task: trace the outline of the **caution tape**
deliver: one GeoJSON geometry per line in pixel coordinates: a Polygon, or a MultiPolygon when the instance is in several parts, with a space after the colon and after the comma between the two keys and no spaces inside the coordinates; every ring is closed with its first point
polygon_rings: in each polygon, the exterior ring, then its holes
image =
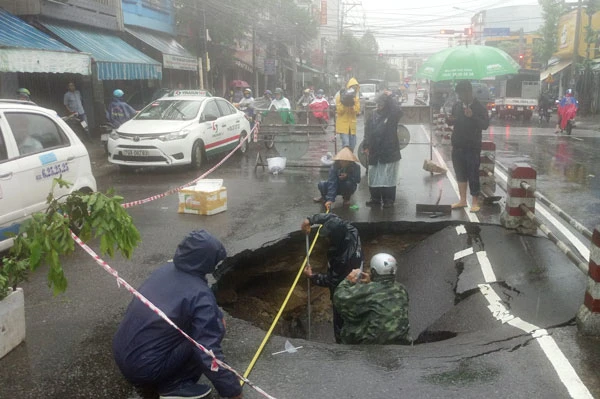
{"type": "Polygon", "coordinates": [[[71,231],[70,233],[75,242],[97,262],[103,269],[116,278],[119,289],[122,285],[132,294],[175,329],[199,349],[212,358],[211,365],[211,371],[216,372],[221,367],[233,373],[242,382],[247,384],[256,391],[265,397],[271,399],[276,399],[254,384],[230,366],[217,358],[211,350],[209,350],[195,340],[182,330],[162,311],[146,298],[126,281],[119,276],[118,272],[114,269],[88,246],[76,235],[71,231]]]}
{"type": "Polygon", "coordinates": [[[145,204],[158,199],[163,198],[178,192],[195,183],[204,178],[214,171],[219,167],[235,153],[247,140],[249,143],[255,131],[258,131],[259,123],[257,122],[253,128],[247,136],[242,140],[238,144],[233,150],[229,153],[218,163],[199,177],[190,182],[173,189],[167,191],[161,194],[155,195],[147,198],[126,203],[122,204],[122,208],[130,208],[139,205],[145,204]]]}

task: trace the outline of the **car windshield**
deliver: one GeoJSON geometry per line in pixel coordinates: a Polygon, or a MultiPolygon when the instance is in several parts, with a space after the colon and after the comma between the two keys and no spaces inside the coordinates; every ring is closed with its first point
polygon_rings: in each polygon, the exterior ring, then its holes
{"type": "Polygon", "coordinates": [[[203,100],[159,100],[151,103],[138,113],[134,119],[139,120],[191,120],[196,117],[203,102],[203,100]]]}
{"type": "Polygon", "coordinates": [[[364,93],[372,93],[376,92],[376,85],[374,84],[364,84],[360,86],[360,91],[364,93]]]}

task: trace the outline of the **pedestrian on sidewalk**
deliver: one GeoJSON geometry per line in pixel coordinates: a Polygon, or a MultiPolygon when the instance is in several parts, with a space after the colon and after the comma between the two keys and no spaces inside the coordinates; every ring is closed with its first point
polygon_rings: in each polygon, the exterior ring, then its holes
{"type": "Polygon", "coordinates": [[[467,185],[472,197],[471,212],[475,213],[480,210],[479,199],[480,189],[479,174],[482,134],[482,130],[486,130],[489,126],[489,120],[487,110],[473,95],[471,82],[467,80],[462,80],[457,83],[455,90],[460,100],[454,104],[448,121],[448,125],[453,125],[453,133],[451,138],[452,148],[452,161],[459,189],[459,202],[452,204],[452,209],[457,209],[467,207],[467,185]]]}
{"type": "MultiPolygon", "coordinates": [[[[333,302],[333,296],[336,288],[353,269],[361,268],[363,261],[363,255],[360,238],[357,229],[349,222],[331,213],[320,213],[307,218],[302,222],[301,230],[308,235],[311,230],[311,225],[322,225],[320,232],[321,235],[328,238],[330,247],[327,252],[327,259],[328,261],[326,273],[314,273],[310,264],[306,265],[304,273],[310,280],[313,284],[323,287],[328,287],[330,291],[330,298],[333,302]]],[[[341,342],[341,332],[343,321],[335,306],[333,306],[333,326],[335,338],[337,343],[341,342]]]]}
{"type": "Polygon", "coordinates": [[[396,188],[398,180],[401,155],[400,150],[400,145],[397,133],[397,128],[402,112],[394,99],[383,92],[376,99],[376,111],[372,113],[365,127],[365,137],[363,149],[368,158],[368,179],[370,195],[370,199],[365,205],[370,206],[382,206],[387,209],[393,206],[396,198],[396,188]]]}
{"type": "Polygon", "coordinates": [[[343,196],[343,205],[348,207],[352,194],[356,191],[357,186],[361,179],[361,172],[358,159],[348,147],[344,147],[333,158],[334,162],[330,168],[329,173],[328,180],[318,182],[318,188],[321,195],[312,199],[316,202],[324,203],[327,210],[329,210],[339,194],[343,196]]]}
{"type": "MultiPolygon", "coordinates": [[[[152,310],[138,299],[133,298],[113,339],[113,350],[116,363],[127,380],[141,393],[159,393],[160,398],[201,398],[210,395],[211,387],[196,383],[203,374],[209,379],[223,398],[242,398],[242,389],[239,379],[230,371],[220,367],[217,371],[211,371],[212,357],[204,353],[152,310]]],[[[225,326],[223,314],[217,305],[215,297],[207,282],[206,275],[214,272],[218,264],[226,258],[226,251],[221,242],[205,230],[196,230],[188,234],[178,246],[172,261],[154,271],[138,291],[162,311],[177,325],[197,342],[214,353],[217,359],[224,361],[221,345],[225,332],[225,326]]]]}
{"type": "Polygon", "coordinates": [[[345,91],[343,88],[336,96],[335,102],[336,104],[336,133],[340,135],[342,143],[342,147],[349,147],[353,152],[356,146],[356,131],[357,117],[360,113],[359,88],[358,82],[355,78],[351,78],[348,82],[345,91]]]}
{"type": "Polygon", "coordinates": [[[370,273],[363,272],[359,269],[354,269],[337,288],[334,295],[334,305],[341,315],[343,322],[341,333],[341,343],[346,344],[409,344],[409,319],[408,315],[409,297],[406,288],[396,280],[397,263],[394,257],[384,252],[374,255],[370,262],[370,273]]]}

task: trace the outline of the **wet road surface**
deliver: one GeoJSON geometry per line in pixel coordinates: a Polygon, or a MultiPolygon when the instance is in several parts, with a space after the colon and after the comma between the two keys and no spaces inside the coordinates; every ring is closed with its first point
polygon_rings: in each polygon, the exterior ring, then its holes
{"type": "MultiPolygon", "coordinates": [[[[413,398],[600,397],[600,340],[578,336],[572,320],[584,294],[586,278],[543,237],[523,237],[497,226],[500,205],[486,207],[479,217],[487,224],[473,230],[464,211],[454,211],[450,217],[431,218],[415,213],[416,203],[434,204],[441,188],[443,205],[458,200],[450,179],[429,174],[420,169],[424,159],[429,157],[426,131],[420,126],[410,126],[413,144],[403,150],[397,202],[393,209],[374,209],[363,206],[369,195],[365,177],[353,199],[358,209],[343,208],[339,200],[332,211],[357,223],[389,229],[436,232],[400,258],[402,282],[407,285],[411,299],[411,335],[427,329],[455,332],[454,339],[412,346],[354,347],[296,340],[293,345],[305,347],[294,354],[270,355],[284,348],[285,337],[272,337],[249,378],[276,398],[375,398],[408,397],[413,398]],[[526,322],[543,329],[533,334],[523,331],[526,322]],[[545,353],[556,353],[554,345],[562,351],[558,361],[545,353]],[[577,372],[575,384],[569,370],[577,372]]],[[[36,273],[25,286],[27,341],[0,360],[0,397],[41,398],[135,398],[132,388],[122,379],[111,358],[110,339],[131,296],[80,250],[64,262],[70,286],[65,294],[54,298],[46,286],[44,273],[36,273]]],[[[297,233],[302,218],[320,210],[310,199],[317,194],[316,185],[327,173],[317,167],[321,155],[334,149],[329,136],[315,139],[303,163],[312,167],[289,167],[277,177],[254,167],[258,144],[245,156],[235,156],[210,177],[224,179],[228,192],[228,211],[214,216],[178,215],[176,195],[130,209],[144,240],[130,261],[119,258],[108,261],[125,280],[137,287],[157,266],[170,259],[178,242],[191,229],[206,228],[223,241],[230,255],[264,247],[283,239],[303,239],[297,233]]],[[[114,171],[97,179],[100,190],[112,187],[129,201],[160,193],[194,179],[198,173],[179,169],[121,173],[114,171]]],[[[224,346],[228,361],[241,372],[246,369],[265,332],[240,319],[230,318],[224,346]]],[[[498,149],[508,142],[513,151],[498,157],[501,162],[516,156],[515,145],[522,149],[529,138],[527,129],[511,131],[510,140],[502,141],[494,128],[498,149]]],[[[247,387],[244,395],[249,398],[261,397],[247,387]]],[[[435,147],[444,157],[450,147],[435,147]]]]}

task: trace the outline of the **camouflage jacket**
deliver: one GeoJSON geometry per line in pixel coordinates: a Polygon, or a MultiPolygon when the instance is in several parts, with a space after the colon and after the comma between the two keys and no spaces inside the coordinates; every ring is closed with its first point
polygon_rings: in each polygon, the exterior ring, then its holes
{"type": "Polygon", "coordinates": [[[379,278],[367,284],[354,284],[346,279],[338,285],[333,298],[334,306],[341,315],[344,323],[341,332],[341,342],[345,344],[382,344],[405,343],[409,341],[408,334],[409,330],[408,307],[409,301],[408,294],[404,286],[394,280],[394,276],[379,276],[379,278]]]}

